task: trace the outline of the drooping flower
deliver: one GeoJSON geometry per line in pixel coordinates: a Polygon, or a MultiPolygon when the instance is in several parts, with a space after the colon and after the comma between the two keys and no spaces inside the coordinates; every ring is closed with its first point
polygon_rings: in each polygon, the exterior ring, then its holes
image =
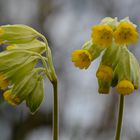
{"type": "Polygon", "coordinates": [[[4,99],[10,104],[13,105],[17,105],[23,102],[24,101],[26,101],[26,103],[32,113],[36,112],[40,105],[44,97],[44,82],[43,78],[38,72],[38,70],[40,69],[36,68],[35,69],[26,75],[21,81],[14,84],[10,89],[5,91],[3,95],[4,99]]]}
{"type": "Polygon", "coordinates": [[[97,78],[104,81],[108,81],[112,80],[113,72],[112,68],[106,65],[103,65],[99,66],[99,67],[96,74],[97,78]]]}
{"type": "Polygon", "coordinates": [[[114,34],[115,42],[121,45],[125,45],[124,44],[128,45],[132,43],[136,43],[138,39],[138,35],[139,36],[135,26],[131,23],[123,21],[124,22],[120,22],[120,23],[114,32],[114,34]]]}
{"type": "Polygon", "coordinates": [[[21,44],[12,44],[6,47],[6,50],[12,50],[13,49],[21,51],[21,50],[34,51],[32,52],[43,53],[45,50],[46,44],[43,42],[36,39],[35,39],[32,41],[27,43],[21,44]]]}
{"type": "Polygon", "coordinates": [[[0,37],[1,43],[8,44],[21,44],[29,42],[37,38],[38,36],[39,38],[39,33],[32,28],[28,26],[19,24],[14,24],[16,25],[6,25],[0,26],[0,37]]]}
{"type": "Polygon", "coordinates": [[[44,86],[43,82],[44,82],[42,77],[41,77],[39,78],[38,79],[38,80],[36,84],[36,85],[32,91],[26,99],[26,104],[29,108],[32,113],[35,113],[38,109],[44,97],[44,86]]]}
{"type": "Polygon", "coordinates": [[[93,26],[92,31],[91,37],[94,43],[101,46],[107,48],[105,47],[109,47],[112,43],[113,36],[113,32],[112,28],[108,25],[96,25],[98,26],[93,26]]]}
{"type": "Polygon", "coordinates": [[[13,97],[12,92],[11,94],[11,90],[6,90],[3,94],[4,99],[10,104],[16,106],[14,105],[18,105],[20,103],[20,99],[17,97],[13,97]]]}
{"type": "Polygon", "coordinates": [[[127,95],[131,94],[134,90],[134,86],[131,81],[127,80],[122,80],[117,84],[117,88],[116,86],[118,93],[119,93],[123,95],[127,95]]]}
{"type": "Polygon", "coordinates": [[[87,69],[91,63],[91,57],[90,53],[86,50],[75,50],[72,54],[72,61],[76,67],[79,67],[81,69],[87,69]]]}

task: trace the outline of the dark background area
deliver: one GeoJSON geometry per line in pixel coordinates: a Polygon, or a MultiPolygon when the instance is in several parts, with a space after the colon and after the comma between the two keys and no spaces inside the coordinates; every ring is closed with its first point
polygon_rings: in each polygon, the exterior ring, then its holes
{"type": "MultiPolygon", "coordinates": [[[[114,88],[109,95],[99,95],[97,91],[97,81],[95,75],[99,59],[93,62],[88,70],[80,70],[74,67],[71,61],[71,52],[76,49],[80,49],[84,42],[90,39],[91,29],[92,26],[99,23],[101,19],[107,16],[122,18],[129,16],[132,21],[139,26],[140,24],[140,0],[63,0],[0,0],[0,25],[7,24],[25,24],[31,26],[46,36],[53,54],[54,62],[59,81],[59,91],[60,113],[60,140],[111,140],[114,138],[116,122],[118,98],[118,95],[114,88]]],[[[5,102],[1,102],[0,107],[0,140],[51,140],[52,120],[52,86],[46,78],[45,83],[45,98],[39,110],[35,115],[31,115],[25,104],[15,107],[9,105],[5,102]]],[[[126,97],[123,128],[122,135],[122,140],[140,140],[140,98],[139,89],[136,92],[126,97]]],[[[135,45],[130,47],[130,49],[140,61],[140,51],[139,42],[135,45]]]]}

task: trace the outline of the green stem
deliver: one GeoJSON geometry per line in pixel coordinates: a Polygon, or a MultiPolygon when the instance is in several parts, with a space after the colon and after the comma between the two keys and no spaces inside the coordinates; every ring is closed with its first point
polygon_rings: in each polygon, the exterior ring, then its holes
{"type": "Polygon", "coordinates": [[[38,35],[42,38],[46,45],[46,54],[47,60],[49,67],[50,72],[49,70],[50,74],[51,72],[51,81],[53,85],[54,93],[54,100],[53,115],[53,140],[58,140],[59,136],[59,120],[58,122],[59,118],[59,112],[58,107],[59,109],[58,100],[58,95],[57,82],[57,78],[55,70],[53,64],[53,62],[50,48],[49,48],[47,40],[42,34],[40,34],[38,35]]]}
{"type": "Polygon", "coordinates": [[[123,117],[124,103],[124,96],[122,95],[120,95],[119,107],[118,120],[117,124],[116,133],[115,140],[120,140],[121,135],[122,123],[123,117]]]}
{"type": "Polygon", "coordinates": [[[58,91],[57,86],[57,79],[54,83],[53,81],[54,96],[54,101],[53,116],[53,140],[58,140],[59,134],[59,118],[58,115],[59,117],[59,112],[58,107],[59,109],[58,100],[58,94],[57,89],[58,91]]]}

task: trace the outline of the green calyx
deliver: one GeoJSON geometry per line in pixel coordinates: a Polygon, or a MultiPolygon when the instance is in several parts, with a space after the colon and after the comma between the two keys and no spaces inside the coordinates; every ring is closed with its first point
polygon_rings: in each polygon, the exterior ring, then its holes
{"type": "MultiPolygon", "coordinates": [[[[133,54],[124,46],[123,48],[122,46],[122,49],[120,59],[114,71],[114,77],[113,81],[115,81],[120,82],[120,81],[125,79],[131,81],[136,89],[138,88],[139,84],[140,71],[140,67],[138,63],[138,62],[133,54]]],[[[114,83],[116,82],[112,83],[113,86],[117,84],[114,83]]]]}
{"type": "Polygon", "coordinates": [[[107,18],[102,19],[100,23],[100,25],[108,25],[114,30],[115,30],[119,23],[117,18],[105,17],[107,18]]]}
{"type": "MultiPolygon", "coordinates": [[[[23,50],[24,50],[36,52],[41,54],[45,52],[45,47],[46,47],[45,43],[36,39],[32,41],[24,44],[18,44],[14,45],[13,43],[14,48],[10,49],[11,50],[20,50],[18,51],[23,50]]],[[[10,47],[9,45],[7,48],[10,47]]]]}
{"type": "Polygon", "coordinates": [[[27,98],[26,99],[26,104],[29,108],[32,113],[35,113],[38,109],[43,100],[44,96],[44,82],[42,77],[39,77],[34,88],[27,98]]]}
{"type": "Polygon", "coordinates": [[[3,32],[1,36],[0,37],[0,38],[4,44],[21,44],[29,42],[33,40],[39,36],[37,31],[36,31],[32,28],[28,26],[24,25],[17,24],[15,25],[6,25],[0,26],[1,30],[3,30],[3,32]]]}
{"type": "Polygon", "coordinates": [[[84,44],[82,48],[83,50],[87,50],[91,55],[91,59],[92,61],[99,57],[101,53],[104,49],[103,47],[99,46],[96,45],[96,43],[95,45],[91,39],[90,41],[88,41],[84,44]]]}
{"type": "Polygon", "coordinates": [[[104,89],[104,87],[109,85],[110,83],[110,86],[115,87],[120,81],[125,80],[131,81],[135,88],[136,89],[137,89],[139,85],[140,71],[140,67],[134,55],[130,52],[126,46],[117,46],[115,45],[111,47],[106,49],[102,57],[98,71],[100,70],[100,66],[105,66],[102,71],[101,76],[97,76],[99,85],[99,89],[104,89]],[[113,73],[112,78],[113,79],[109,80],[110,74],[109,72],[110,70],[105,67],[109,67],[113,70],[113,73]],[[105,77],[105,75],[108,79],[108,80],[101,79],[98,77],[105,77]],[[105,82],[106,84],[106,85],[104,84],[105,82]]]}

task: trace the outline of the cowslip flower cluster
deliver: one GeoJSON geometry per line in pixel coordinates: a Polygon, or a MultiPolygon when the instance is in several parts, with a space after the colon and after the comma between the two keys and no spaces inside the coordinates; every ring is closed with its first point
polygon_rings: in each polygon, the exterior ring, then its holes
{"type": "Polygon", "coordinates": [[[119,21],[118,20],[117,18],[113,18],[107,17],[102,20],[99,25],[93,26],[92,28],[91,39],[84,44],[81,50],[75,50],[72,54],[72,61],[76,67],[80,68],[81,69],[87,69],[93,61],[101,55],[102,55],[102,57],[99,66],[97,70],[96,75],[98,82],[98,92],[101,93],[105,94],[109,93],[110,89],[110,87],[116,87],[117,90],[119,94],[124,95],[128,95],[132,93],[133,91],[139,87],[140,69],[139,63],[138,62],[134,55],[128,50],[128,45],[132,44],[137,42],[139,35],[137,31],[137,26],[130,21],[128,17],[123,19],[119,21]]]}
{"type": "Polygon", "coordinates": [[[52,60],[51,52],[47,43],[47,41],[44,36],[39,33],[35,30],[28,26],[22,25],[2,25],[4,26],[0,26],[0,43],[5,46],[5,50],[1,52],[0,53],[0,89],[4,91],[3,96],[6,101],[12,105],[18,105],[24,101],[25,101],[27,106],[30,110],[32,113],[36,112],[40,105],[44,97],[44,80],[45,74],[51,82],[55,82],[56,78],[56,77],[53,65],[52,60]],[[38,67],[38,62],[42,62],[42,66],[38,67]],[[41,55],[46,52],[46,57],[41,55]],[[42,39],[43,41],[40,40],[42,39]]]}

